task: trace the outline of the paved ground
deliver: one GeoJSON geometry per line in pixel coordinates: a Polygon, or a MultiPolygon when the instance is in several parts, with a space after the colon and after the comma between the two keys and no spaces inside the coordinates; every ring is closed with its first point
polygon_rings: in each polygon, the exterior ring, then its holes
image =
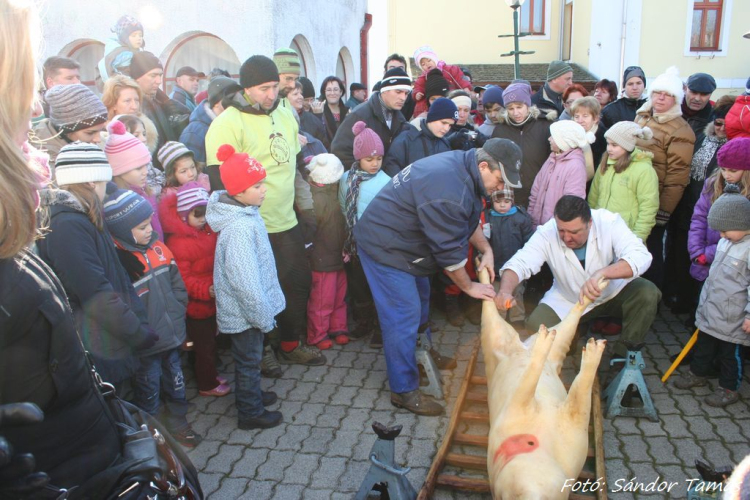
{"type": "MultiPolygon", "coordinates": [[[[206,438],[190,455],[199,471],[204,492],[212,499],[350,499],[358,489],[369,467],[367,456],[376,437],[370,426],[375,420],[387,425],[402,424],[404,429],[396,442],[396,461],[413,469],[407,476],[416,489],[420,488],[448,423],[448,417],[418,417],[390,406],[383,353],[358,342],[327,351],[328,365],[320,367],[289,366],[279,380],[263,379],[263,389],[277,392],[281,401],[273,406],[284,414],[284,423],[277,428],[261,431],[243,431],[236,428],[236,412],[233,395],[222,398],[198,397],[194,382],[189,382],[188,397],[196,405],[189,417],[196,431],[206,438]]],[[[683,325],[684,318],[661,313],[647,338],[648,345],[644,350],[646,379],[660,416],[660,423],[622,417],[604,421],[609,497],[617,500],[643,497],[626,490],[630,481],[647,484],[653,481],[675,483],[670,493],[655,493],[658,498],[684,498],[688,479],[697,476],[692,464],[700,454],[717,464],[738,463],[750,450],[750,390],[746,384],[740,392],[745,399],[726,410],[707,407],[694,394],[660,383],[659,378],[669,365],[669,356],[679,351],[689,335],[683,325]]],[[[458,369],[444,373],[449,415],[465,370],[478,327],[468,324],[460,329],[446,325],[440,313],[434,313],[434,320],[440,330],[433,335],[439,351],[458,357],[458,369]]],[[[221,373],[232,382],[234,375],[229,352],[220,351],[225,366],[221,373]]],[[[490,498],[482,495],[461,495],[439,490],[434,497],[441,499],[490,498]]],[[[710,393],[710,389],[704,388],[695,393],[700,396],[710,393]]]]}

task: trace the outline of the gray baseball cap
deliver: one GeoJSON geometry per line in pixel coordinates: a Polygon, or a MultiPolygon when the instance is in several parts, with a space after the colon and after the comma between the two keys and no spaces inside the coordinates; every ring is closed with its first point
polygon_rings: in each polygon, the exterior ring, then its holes
{"type": "Polygon", "coordinates": [[[522,152],[518,145],[508,139],[500,138],[493,138],[486,141],[481,148],[499,163],[502,172],[502,176],[506,185],[513,188],[522,188],[521,183],[520,172],[522,160],[522,152]]]}

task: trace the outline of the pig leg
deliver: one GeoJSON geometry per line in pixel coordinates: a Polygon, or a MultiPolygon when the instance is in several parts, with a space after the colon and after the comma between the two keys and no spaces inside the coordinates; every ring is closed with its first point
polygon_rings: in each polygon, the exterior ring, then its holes
{"type": "Polygon", "coordinates": [[[588,423],[589,419],[591,403],[591,393],[594,381],[599,364],[606,345],[606,340],[595,340],[591,337],[583,350],[580,372],[573,381],[563,407],[563,414],[567,416],[570,422],[575,425],[584,425],[588,423]]]}
{"type": "Polygon", "coordinates": [[[548,330],[543,324],[536,335],[536,338],[530,354],[530,361],[513,396],[509,402],[509,407],[522,408],[532,404],[535,400],[535,395],[536,389],[549,353],[555,339],[556,334],[555,330],[548,330]]]}

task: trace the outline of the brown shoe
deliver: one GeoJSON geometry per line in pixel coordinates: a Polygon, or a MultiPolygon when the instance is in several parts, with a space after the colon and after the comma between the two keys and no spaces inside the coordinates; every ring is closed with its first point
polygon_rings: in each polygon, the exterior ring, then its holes
{"type": "Polygon", "coordinates": [[[447,370],[456,368],[457,364],[456,360],[450,357],[441,355],[439,352],[434,349],[430,349],[430,354],[439,370],[447,370]]]}
{"type": "Polygon", "coordinates": [[[444,408],[433,399],[424,395],[418,390],[405,393],[397,393],[391,392],[391,401],[392,405],[398,408],[402,408],[418,415],[429,416],[439,416],[444,414],[444,408]]]}

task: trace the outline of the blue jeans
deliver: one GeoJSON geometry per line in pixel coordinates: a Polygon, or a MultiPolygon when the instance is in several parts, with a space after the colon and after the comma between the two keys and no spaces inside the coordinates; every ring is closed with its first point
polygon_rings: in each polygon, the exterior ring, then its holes
{"type": "Polygon", "coordinates": [[[262,358],[264,334],[258,329],[251,328],[240,333],[230,334],[232,355],[235,362],[235,381],[236,387],[235,392],[236,404],[239,419],[261,416],[264,411],[260,386],[261,378],[260,367],[262,358]]]}
{"type": "Polygon", "coordinates": [[[390,388],[393,393],[404,393],[419,389],[419,374],[415,354],[418,332],[425,331],[430,336],[429,323],[429,301],[430,291],[429,276],[415,276],[403,271],[376,262],[360,247],[358,253],[371,290],[378,314],[382,334],[390,388]]]}
{"type": "Polygon", "coordinates": [[[165,417],[165,424],[170,431],[180,432],[186,429],[189,425],[186,418],[187,406],[184,378],[181,365],[179,348],[173,350],[139,358],[140,365],[136,373],[135,394],[135,404],[151,415],[156,415],[159,409],[160,397],[164,399],[166,408],[165,417]]]}

